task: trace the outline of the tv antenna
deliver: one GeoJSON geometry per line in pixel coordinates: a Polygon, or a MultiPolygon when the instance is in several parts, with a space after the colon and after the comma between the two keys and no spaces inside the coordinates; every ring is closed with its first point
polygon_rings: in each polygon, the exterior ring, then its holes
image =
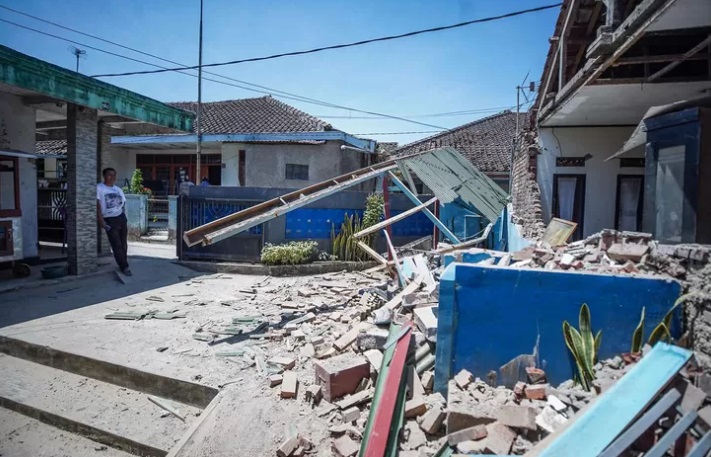
{"type": "Polygon", "coordinates": [[[78,74],[79,70],[79,60],[82,59],[86,59],[87,57],[87,51],[76,47],[77,46],[69,46],[68,49],[76,58],[76,71],[78,74]]]}

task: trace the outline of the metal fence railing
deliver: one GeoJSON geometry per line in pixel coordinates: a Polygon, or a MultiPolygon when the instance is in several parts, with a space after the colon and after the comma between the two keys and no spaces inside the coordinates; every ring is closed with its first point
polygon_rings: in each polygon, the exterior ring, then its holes
{"type": "Polygon", "coordinates": [[[167,228],[169,219],[169,199],[152,198],[148,200],[148,228],[167,228]]]}

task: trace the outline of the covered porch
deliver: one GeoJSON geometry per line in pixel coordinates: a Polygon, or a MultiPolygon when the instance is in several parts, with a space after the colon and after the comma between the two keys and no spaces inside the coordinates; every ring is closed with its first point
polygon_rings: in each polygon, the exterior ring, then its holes
{"type": "Polygon", "coordinates": [[[96,184],[100,178],[101,169],[114,165],[107,148],[110,143],[110,124],[117,122],[144,122],[179,131],[192,130],[193,114],[170,106],[141,95],[74,72],[18,52],[4,46],[0,46],[0,215],[0,263],[38,259],[38,185],[35,146],[36,139],[46,139],[51,128],[64,128],[67,154],[65,202],[56,207],[66,224],[69,273],[77,275],[88,273],[96,269],[98,252],[110,252],[105,237],[101,237],[96,222],[96,184]]]}

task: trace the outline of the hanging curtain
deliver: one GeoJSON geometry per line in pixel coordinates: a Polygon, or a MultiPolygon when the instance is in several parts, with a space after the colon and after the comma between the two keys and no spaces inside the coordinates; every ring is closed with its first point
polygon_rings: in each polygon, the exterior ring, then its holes
{"type": "Polygon", "coordinates": [[[638,205],[640,196],[642,189],[642,182],[641,178],[623,178],[620,185],[619,230],[637,231],[639,229],[637,225],[638,219],[638,205]]]}
{"type": "Polygon", "coordinates": [[[577,178],[567,177],[558,177],[558,200],[559,218],[570,221],[578,222],[573,219],[575,200],[575,194],[577,183],[577,178]]]}

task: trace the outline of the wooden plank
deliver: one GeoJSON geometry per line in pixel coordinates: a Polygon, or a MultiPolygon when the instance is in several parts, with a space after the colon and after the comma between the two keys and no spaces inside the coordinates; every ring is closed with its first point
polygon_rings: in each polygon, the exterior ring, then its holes
{"type": "Polygon", "coordinates": [[[645,455],[645,457],[663,457],[671,446],[686,432],[688,428],[692,426],[699,414],[695,411],[691,411],[686,414],[670,428],[645,455]]]}
{"type": "MultiPolygon", "coordinates": [[[[422,211],[440,230],[452,243],[459,244],[460,242],[452,232],[427,208],[423,208],[422,211]]],[[[394,185],[400,189],[414,204],[419,205],[421,202],[392,172],[388,173],[394,185]]]]}
{"type": "Polygon", "coordinates": [[[365,451],[362,455],[366,457],[381,457],[385,455],[391,430],[391,424],[394,415],[399,392],[402,385],[405,363],[412,332],[407,330],[412,330],[412,322],[405,322],[403,330],[407,332],[395,345],[395,349],[382,391],[383,395],[373,419],[373,424],[370,431],[370,436],[365,451]]]}
{"type": "Polygon", "coordinates": [[[637,421],[631,426],[607,448],[604,452],[600,454],[600,457],[616,457],[620,455],[632,445],[639,437],[643,433],[647,430],[668,410],[681,399],[681,395],[678,390],[673,389],[668,392],[637,421]]]}
{"type": "Polygon", "coordinates": [[[711,43],[711,34],[707,38],[682,55],[681,58],[667,65],[655,73],[650,76],[647,81],[652,82],[660,78],[671,71],[682,63],[688,59],[701,51],[711,43]]]}
{"type": "Polygon", "coordinates": [[[375,260],[383,266],[387,266],[388,260],[383,257],[374,250],[367,245],[361,241],[357,242],[358,247],[371,256],[375,260]]]}
{"type": "Polygon", "coordinates": [[[549,457],[567,455],[574,455],[578,457],[596,457],[612,443],[615,438],[643,411],[664,387],[668,385],[691,358],[692,352],[685,349],[660,342],[631,370],[590,406],[583,415],[575,420],[569,421],[569,425],[549,440],[542,441],[527,455],[531,457],[538,456],[549,457]],[[579,445],[586,442],[586,446],[579,445]]]}
{"type": "Polygon", "coordinates": [[[461,243],[450,246],[444,247],[430,252],[430,254],[441,254],[450,252],[470,247],[477,244],[484,242],[488,238],[489,234],[493,227],[493,223],[490,223],[485,229],[481,237],[474,239],[461,243]]]}
{"type": "Polygon", "coordinates": [[[418,290],[422,282],[422,278],[416,277],[413,281],[404,288],[394,297],[388,302],[383,306],[392,310],[399,306],[403,300],[404,296],[414,293],[418,290]]]}
{"type": "Polygon", "coordinates": [[[376,232],[381,229],[393,224],[419,212],[437,201],[437,196],[425,202],[420,204],[415,207],[372,226],[354,234],[354,238],[359,238],[376,232]]]}
{"type": "Polygon", "coordinates": [[[394,263],[395,261],[395,266],[399,280],[401,286],[404,287],[408,284],[402,270],[398,256],[393,245],[389,234],[387,228],[383,229],[383,230],[388,248],[392,256],[394,263]]]}

